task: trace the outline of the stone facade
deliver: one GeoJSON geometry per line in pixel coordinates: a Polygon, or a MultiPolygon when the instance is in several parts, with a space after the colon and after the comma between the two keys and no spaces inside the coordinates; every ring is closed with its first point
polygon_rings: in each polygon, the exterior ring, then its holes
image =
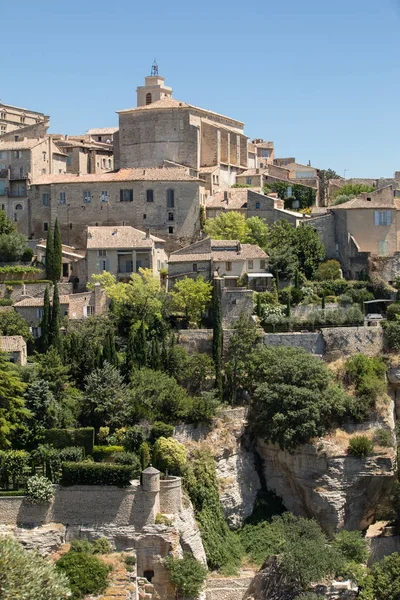
{"type": "Polygon", "coordinates": [[[17,107],[10,105],[4,104],[0,102],[0,136],[18,130],[27,126],[48,121],[50,118],[42,113],[23,108],[17,107]]]}
{"type": "Polygon", "coordinates": [[[25,366],[27,362],[27,346],[25,341],[22,336],[0,336],[0,351],[4,352],[8,355],[10,362],[21,365],[21,366],[25,366]]]}

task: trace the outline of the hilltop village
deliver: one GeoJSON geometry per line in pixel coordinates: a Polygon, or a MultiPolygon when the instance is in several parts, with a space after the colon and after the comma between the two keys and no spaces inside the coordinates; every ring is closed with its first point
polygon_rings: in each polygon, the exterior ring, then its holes
{"type": "Polygon", "coordinates": [[[327,165],[300,164],[295,157],[276,157],[274,142],[249,138],[241,121],[177,100],[154,64],[143,85],[137,88],[137,106],[118,111],[119,127],[100,127],[79,135],[49,134],[50,120],[45,114],[0,103],[0,597],[39,600],[88,599],[163,600],[186,598],[213,600],[303,600],[334,599],[389,600],[398,598],[400,575],[399,487],[397,463],[400,375],[400,170],[392,178],[344,179],[327,165]]]}

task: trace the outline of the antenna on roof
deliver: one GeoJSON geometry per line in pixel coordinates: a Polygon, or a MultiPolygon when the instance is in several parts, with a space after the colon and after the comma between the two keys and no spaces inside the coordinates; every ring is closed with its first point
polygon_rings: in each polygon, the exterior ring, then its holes
{"type": "Polygon", "coordinates": [[[151,72],[151,76],[158,76],[159,74],[158,65],[155,58],[154,61],[152,65],[151,72]]]}

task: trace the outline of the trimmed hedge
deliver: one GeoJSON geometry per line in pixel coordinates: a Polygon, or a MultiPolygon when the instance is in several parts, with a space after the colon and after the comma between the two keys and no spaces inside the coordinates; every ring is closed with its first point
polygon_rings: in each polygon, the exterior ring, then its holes
{"type": "Polygon", "coordinates": [[[104,460],[109,461],[112,459],[114,454],[124,451],[124,447],[115,445],[114,446],[94,445],[92,455],[96,462],[100,462],[104,460]]]}
{"type": "Polygon", "coordinates": [[[0,490],[0,497],[17,497],[26,496],[26,490],[11,490],[3,491],[5,490],[0,490]]]}
{"type": "Polygon", "coordinates": [[[0,267],[0,275],[3,274],[27,274],[31,273],[33,274],[37,274],[42,272],[42,269],[40,269],[35,267],[27,266],[18,265],[14,266],[6,266],[0,267]]]}
{"type": "Polygon", "coordinates": [[[56,448],[60,449],[74,446],[83,447],[86,455],[90,455],[93,453],[94,443],[94,427],[84,427],[86,428],[68,429],[49,429],[44,432],[45,438],[44,443],[52,445],[56,448]]]}
{"type": "Polygon", "coordinates": [[[107,463],[99,463],[87,462],[73,463],[67,462],[62,464],[62,471],[61,484],[65,486],[76,485],[100,485],[124,487],[129,486],[131,481],[134,477],[134,467],[126,465],[119,465],[107,463]]]}
{"type": "Polygon", "coordinates": [[[52,281],[51,280],[43,279],[38,279],[34,280],[10,280],[0,281],[0,283],[7,285],[13,286],[35,284],[47,284],[52,285],[52,281]]]}
{"type": "Polygon", "coordinates": [[[12,299],[8,298],[0,298],[0,306],[11,306],[13,303],[12,299]]]}

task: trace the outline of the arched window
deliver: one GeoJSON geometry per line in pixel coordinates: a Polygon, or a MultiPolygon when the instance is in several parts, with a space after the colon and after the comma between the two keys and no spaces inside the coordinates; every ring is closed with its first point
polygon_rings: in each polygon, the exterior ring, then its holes
{"type": "Polygon", "coordinates": [[[151,93],[147,93],[146,96],[146,105],[148,105],[152,103],[152,97],[151,93]]]}
{"type": "Polygon", "coordinates": [[[16,210],[23,210],[23,208],[22,204],[16,204],[15,209],[16,210]]]}

